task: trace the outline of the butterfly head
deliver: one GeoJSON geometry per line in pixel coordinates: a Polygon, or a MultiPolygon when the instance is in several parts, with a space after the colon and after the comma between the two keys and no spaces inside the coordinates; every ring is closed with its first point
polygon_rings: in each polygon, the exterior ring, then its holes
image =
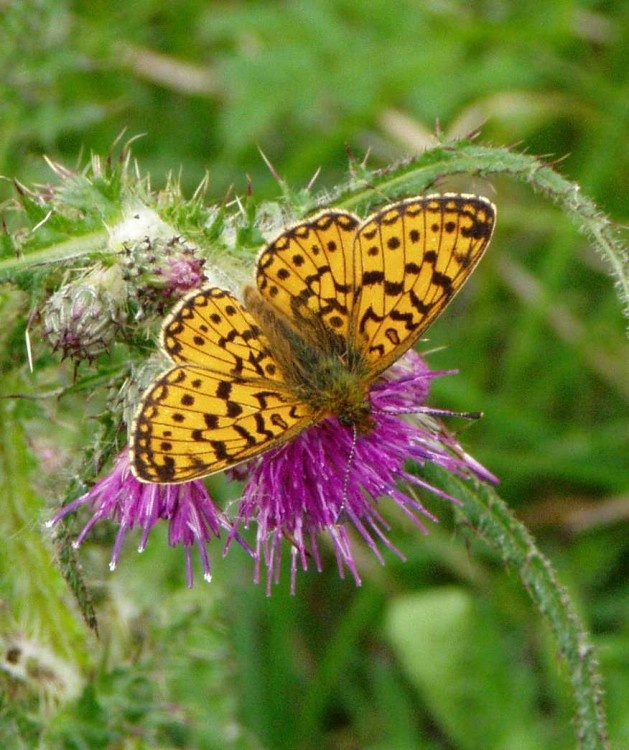
{"type": "Polygon", "coordinates": [[[360,404],[349,404],[342,410],[337,415],[339,421],[342,425],[355,428],[357,434],[369,434],[375,429],[376,424],[371,412],[371,407],[367,401],[360,404]]]}

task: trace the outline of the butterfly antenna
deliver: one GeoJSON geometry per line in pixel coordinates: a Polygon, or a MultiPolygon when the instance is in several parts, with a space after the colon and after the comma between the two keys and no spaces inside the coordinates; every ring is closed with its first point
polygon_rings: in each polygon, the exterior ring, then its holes
{"type": "Polygon", "coordinates": [[[352,427],[352,441],[346,465],[342,491],[342,502],[337,515],[336,523],[341,523],[343,519],[342,517],[345,511],[347,504],[350,476],[355,453],[358,436],[357,428],[354,424],[352,427]]]}
{"type": "Polygon", "coordinates": [[[484,413],[480,411],[464,412],[428,407],[421,412],[436,416],[447,416],[456,417],[468,420],[476,420],[484,418],[484,413]]]}
{"type": "Polygon", "coordinates": [[[483,418],[484,413],[480,411],[467,412],[455,411],[430,407],[421,407],[423,408],[409,409],[383,410],[373,410],[372,414],[379,415],[392,415],[415,414],[426,414],[434,416],[456,417],[469,420],[477,420],[483,418]]]}

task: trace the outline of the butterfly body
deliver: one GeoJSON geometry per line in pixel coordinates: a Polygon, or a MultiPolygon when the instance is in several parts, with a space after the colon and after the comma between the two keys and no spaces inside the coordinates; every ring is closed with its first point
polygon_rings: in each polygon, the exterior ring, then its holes
{"type": "Polygon", "coordinates": [[[286,441],[329,416],[365,435],[374,428],[368,391],[378,376],[407,351],[440,313],[469,276],[488,245],[495,220],[495,207],[486,199],[471,195],[446,194],[412,198],[386,207],[361,222],[354,214],[327,210],[286,230],[264,248],[257,263],[256,286],[244,290],[244,305],[229,292],[214,287],[193,292],[179,302],[163,323],[161,346],[174,365],[156,379],[143,396],[131,428],[132,470],[141,481],[164,483],[183,482],[232,467],[286,441]]]}
{"type": "Polygon", "coordinates": [[[368,397],[369,368],[360,350],[356,349],[346,338],[322,325],[320,317],[302,310],[298,326],[291,324],[274,310],[255,289],[248,287],[244,293],[245,307],[255,316],[288,385],[312,411],[312,422],[316,423],[329,416],[336,416],[343,424],[356,427],[359,433],[368,432],[374,424],[370,416],[371,409],[368,397]]]}

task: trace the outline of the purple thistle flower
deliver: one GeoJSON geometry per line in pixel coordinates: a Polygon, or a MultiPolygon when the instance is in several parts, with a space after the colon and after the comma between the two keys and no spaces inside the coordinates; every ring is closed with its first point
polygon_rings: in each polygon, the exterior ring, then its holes
{"type": "Polygon", "coordinates": [[[205,276],[202,270],[204,263],[204,259],[192,258],[173,258],[170,263],[163,270],[155,271],[163,276],[165,286],[163,295],[172,297],[193,289],[199,288],[205,280],[205,276]]]}
{"type": "MultiPolygon", "coordinates": [[[[124,449],[117,457],[113,469],[84,494],[58,511],[46,525],[52,526],[83,505],[89,505],[93,511],[92,516],[73,543],[75,549],[81,544],[98,521],[108,517],[117,522],[119,526],[110,562],[110,570],[114,570],[117,565],[123,541],[127,531],[137,526],[143,529],[138,551],[144,551],[151,530],[160,519],[169,522],[169,545],[174,546],[180,544],[184,545],[186,556],[186,580],[189,587],[193,585],[192,546],[196,544],[201,559],[205,580],[211,581],[210,563],[206,547],[211,538],[220,536],[220,528],[231,529],[231,525],[211,499],[203,482],[198,480],[176,485],[145,484],[138,481],[130,471],[128,449],[124,449]]],[[[237,541],[246,546],[238,536],[237,541]]]]}
{"type": "Polygon", "coordinates": [[[421,465],[430,460],[461,477],[475,476],[494,483],[498,480],[466,453],[435,417],[449,412],[424,406],[432,378],[451,373],[430,371],[419,355],[411,351],[371,387],[370,396],[375,427],[368,435],[355,435],[354,430],[331,417],[311,427],[290,441],[264,454],[232,474],[247,481],[232,534],[242,525],[246,528],[253,522],[257,523],[255,581],[259,583],[262,563],[266,568],[267,594],[273,582],[279,581],[283,540],[291,542],[291,592],[295,591],[297,568],[307,569],[311,558],[317,570],[323,569],[317,539],[320,534],[326,533],[332,543],[341,578],[348,569],[359,586],[361,582],[353,557],[347,525],[352,524],[380,562],[384,563],[378,543],[404,558],[387,537],[389,526],[377,509],[378,499],[386,496],[393,500],[423,533],[427,533],[421,518],[436,519],[411,492],[415,485],[458,504],[455,499],[405,469],[408,458],[421,465]]]}

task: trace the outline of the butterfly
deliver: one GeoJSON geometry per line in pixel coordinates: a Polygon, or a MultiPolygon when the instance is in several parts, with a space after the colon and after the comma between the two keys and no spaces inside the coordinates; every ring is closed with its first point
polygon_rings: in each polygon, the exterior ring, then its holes
{"type": "Polygon", "coordinates": [[[290,440],[307,428],[333,416],[361,435],[375,428],[369,398],[369,386],[417,341],[466,281],[487,248],[495,225],[496,208],[486,197],[449,193],[407,199],[385,206],[362,221],[355,214],[339,210],[325,210],[285,230],[262,250],[257,263],[256,285],[244,288],[243,303],[227,290],[209,286],[192,292],[178,302],[162,324],[160,346],[174,364],[153,381],[141,398],[130,431],[131,468],[135,476],[143,482],[180,483],[225,470],[290,440]]]}

